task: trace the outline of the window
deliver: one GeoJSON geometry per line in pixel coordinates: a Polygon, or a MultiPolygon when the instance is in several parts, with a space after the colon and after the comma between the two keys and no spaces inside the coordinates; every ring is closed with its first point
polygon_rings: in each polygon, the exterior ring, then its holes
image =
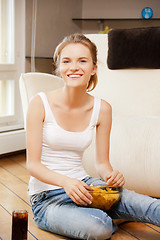
{"type": "Polygon", "coordinates": [[[23,120],[22,113],[20,96],[19,91],[19,78],[21,73],[25,71],[24,64],[25,66],[25,0],[0,0],[0,132],[11,130],[17,128],[17,129],[23,127],[23,120]]]}
{"type": "Polygon", "coordinates": [[[14,50],[15,52],[14,41],[14,28],[15,30],[14,21],[14,0],[0,0],[0,72],[1,70],[0,79],[0,122],[8,121],[12,119],[13,121],[13,117],[15,113],[14,108],[14,80],[12,79],[8,79],[7,74],[7,72],[13,70],[15,67],[14,50]]]}
{"type": "Polygon", "coordinates": [[[4,116],[13,115],[14,113],[14,100],[13,102],[14,96],[14,81],[12,80],[0,80],[0,107],[1,105],[0,110],[0,116],[4,116]]]}
{"type": "Polygon", "coordinates": [[[12,0],[0,0],[0,62],[1,64],[5,63],[9,64],[14,63],[14,1],[12,0]]]}

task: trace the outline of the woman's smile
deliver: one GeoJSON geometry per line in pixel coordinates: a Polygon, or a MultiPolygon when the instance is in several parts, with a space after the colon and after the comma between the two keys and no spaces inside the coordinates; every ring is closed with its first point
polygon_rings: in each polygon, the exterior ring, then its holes
{"type": "Polygon", "coordinates": [[[83,76],[83,74],[68,74],[67,76],[72,79],[77,79],[83,76]]]}

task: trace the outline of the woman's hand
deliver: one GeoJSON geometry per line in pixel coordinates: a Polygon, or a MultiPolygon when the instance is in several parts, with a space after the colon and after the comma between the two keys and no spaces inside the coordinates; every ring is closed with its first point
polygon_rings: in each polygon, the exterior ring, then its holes
{"type": "Polygon", "coordinates": [[[113,187],[120,187],[124,185],[125,184],[125,180],[123,174],[121,173],[117,170],[114,170],[107,176],[106,183],[107,181],[107,185],[109,185],[113,187]]]}
{"type": "Polygon", "coordinates": [[[64,189],[68,196],[77,204],[82,206],[86,206],[92,203],[92,197],[88,190],[93,190],[87,184],[82,181],[76,179],[68,178],[64,185],[64,189]]]}

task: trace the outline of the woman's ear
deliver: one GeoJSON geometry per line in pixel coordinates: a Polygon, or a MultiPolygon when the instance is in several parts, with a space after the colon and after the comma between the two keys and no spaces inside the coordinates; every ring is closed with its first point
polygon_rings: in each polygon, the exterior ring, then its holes
{"type": "Polygon", "coordinates": [[[93,70],[91,74],[93,76],[97,71],[97,65],[94,65],[93,68],[93,70]]]}

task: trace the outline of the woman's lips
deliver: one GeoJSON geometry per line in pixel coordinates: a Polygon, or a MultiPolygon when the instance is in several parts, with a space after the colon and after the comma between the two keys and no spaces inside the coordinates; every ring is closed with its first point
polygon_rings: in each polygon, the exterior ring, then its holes
{"type": "Polygon", "coordinates": [[[79,78],[83,75],[81,74],[71,74],[67,75],[69,78],[79,78]]]}

